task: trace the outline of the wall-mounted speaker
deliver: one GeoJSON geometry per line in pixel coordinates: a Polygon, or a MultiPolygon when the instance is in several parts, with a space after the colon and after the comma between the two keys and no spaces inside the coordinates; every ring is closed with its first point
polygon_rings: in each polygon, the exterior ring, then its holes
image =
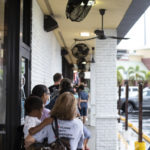
{"type": "Polygon", "coordinates": [[[56,21],[53,17],[48,15],[44,15],[44,30],[48,32],[49,32],[59,27],[58,26],[58,25],[56,21]]]}

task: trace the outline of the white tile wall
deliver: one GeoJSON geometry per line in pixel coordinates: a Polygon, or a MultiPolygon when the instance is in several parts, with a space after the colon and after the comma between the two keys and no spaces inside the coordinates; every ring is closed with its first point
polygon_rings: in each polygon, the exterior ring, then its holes
{"type": "MultiPolygon", "coordinates": [[[[102,40],[98,40],[97,38],[96,43],[95,56],[95,60],[96,62],[92,68],[91,76],[92,76],[93,71],[94,72],[95,79],[91,77],[91,84],[93,88],[91,92],[95,93],[93,103],[95,103],[95,109],[94,106],[96,117],[95,115],[96,123],[96,150],[101,150],[99,149],[108,150],[116,150],[117,148],[117,102],[116,93],[117,87],[116,66],[116,49],[117,41],[112,39],[102,40]]],[[[114,30],[106,30],[105,33],[107,35],[116,35],[116,31],[114,30]]],[[[93,111],[92,109],[91,112],[93,111]]]]}
{"type": "Polygon", "coordinates": [[[57,72],[61,73],[62,71],[62,61],[60,52],[61,48],[54,35],[53,32],[45,32],[43,26],[44,21],[43,19],[44,15],[41,10],[36,0],[33,0],[32,17],[32,75],[31,82],[32,87],[36,85],[37,84],[44,84],[48,86],[52,85],[53,83],[53,75],[57,72]]]}

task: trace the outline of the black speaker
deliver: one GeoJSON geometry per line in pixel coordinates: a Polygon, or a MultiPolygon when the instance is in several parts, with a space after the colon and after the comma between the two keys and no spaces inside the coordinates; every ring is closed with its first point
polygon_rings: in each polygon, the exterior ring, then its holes
{"type": "Polygon", "coordinates": [[[68,52],[65,48],[61,48],[61,56],[64,56],[68,54],[68,52]]]}
{"type": "Polygon", "coordinates": [[[59,27],[58,26],[58,25],[56,21],[53,17],[48,15],[44,15],[44,30],[48,32],[53,30],[59,27]]]}

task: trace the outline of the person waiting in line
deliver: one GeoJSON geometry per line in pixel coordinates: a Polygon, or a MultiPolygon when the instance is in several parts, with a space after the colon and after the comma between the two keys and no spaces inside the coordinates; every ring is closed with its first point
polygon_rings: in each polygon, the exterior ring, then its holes
{"type": "MultiPolygon", "coordinates": [[[[65,78],[61,80],[60,87],[59,95],[51,101],[49,106],[51,106],[48,108],[52,109],[55,105],[56,100],[57,101],[58,96],[64,93],[65,92],[69,92],[73,93],[77,104],[78,102],[78,95],[76,95],[77,87],[73,86],[75,87],[72,87],[71,82],[71,80],[67,78],[65,78]]],[[[88,146],[87,146],[89,138],[90,138],[90,131],[86,128],[85,124],[83,127],[84,131],[83,129],[84,139],[84,146],[85,150],[88,150],[88,146]]],[[[80,116],[79,112],[78,107],[76,107],[76,112],[78,118],[80,116]]]]}
{"type": "Polygon", "coordinates": [[[58,73],[56,73],[56,75],[55,73],[53,77],[54,85],[50,86],[49,89],[51,94],[56,90],[60,89],[59,88],[60,83],[63,77],[62,78],[62,74],[58,73]]]}
{"type": "Polygon", "coordinates": [[[84,91],[84,85],[80,85],[78,89],[79,99],[79,108],[81,116],[83,120],[83,123],[85,123],[87,115],[88,103],[87,105],[88,101],[88,93],[84,91]]]}
{"type": "Polygon", "coordinates": [[[84,150],[89,150],[88,146],[88,142],[91,136],[91,134],[88,128],[84,125],[83,125],[84,139],[84,150]]]}
{"type": "MultiPolygon", "coordinates": [[[[84,125],[83,126],[84,140],[84,150],[89,150],[88,146],[88,142],[91,136],[91,134],[87,127],[84,125]]],[[[73,88],[74,92],[74,96],[78,104],[78,97],[79,98],[77,93],[77,89],[78,87],[74,85],[73,88]]],[[[78,105],[77,106],[77,117],[80,117],[80,113],[78,107],[78,105]]]]}
{"type": "Polygon", "coordinates": [[[50,93],[48,89],[45,85],[39,84],[40,85],[36,85],[32,90],[31,96],[32,95],[33,96],[37,96],[41,98],[43,102],[43,108],[44,106],[41,119],[42,122],[45,118],[48,118],[50,114],[50,110],[46,108],[45,107],[46,104],[50,96],[50,93]]]}
{"type": "Polygon", "coordinates": [[[24,134],[24,139],[31,142],[25,142],[25,146],[26,148],[30,146],[30,145],[34,139],[32,136],[34,134],[38,132],[44,127],[49,124],[52,123],[53,119],[49,117],[49,118],[44,119],[42,123],[41,120],[40,121],[42,115],[43,107],[43,102],[41,98],[37,96],[30,96],[30,97],[26,99],[25,104],[25,110],[26,114],[24,126],[23,130],[24,134]]]}
{"type": "MultiPolygon", "coordinates": [[[[58,133],[59,131],[59,137],[63,137],[71,139],[70,140],[70,144],[71,150],[83,149],[83,142],[84,138],[83,131],[83,124],[81,120],[77,118],[76,117],[76,110],[77,104],[73,94],[69,92],[63,92],[58,98],[52,110],[51,111],[51,117],[56,118],[57,118],[57,120],[59,128],[58,133]]],[[[50,144],[56,140],[56,138],[52,128],[52,125],[50,124],[44,128],[33,136],[36,142],[42,142],[45,137],[49,138],[48,139],[48,143],[50,144]]]]}
{"type": "Polygon", "coordinates": [[[65,92],[72,92],[73,94],[73,89],[71,85],[71,80],[67,78],[65,78],[61,80],[59,89],[59,93],[54,97],[53,96],[53,100],[52,98],[50,102],[47,106],[46,104],[46,108],[50,109],[51,110],[55,104],[56,101],[59,96],[60,95],[65,92]]]}
{"type": "Polygon", "coordinates": [[[51,95],[49,101],[47,101],[47,106],[49,104],[51,100],[55,98],[57,95],[58,97],[59,91],[59,86],[61,81],[63,77],[62,78],[62,74],[58,73],[54,74],[53,77],[54,85],[50,86],[49,89],[51,95]]]}

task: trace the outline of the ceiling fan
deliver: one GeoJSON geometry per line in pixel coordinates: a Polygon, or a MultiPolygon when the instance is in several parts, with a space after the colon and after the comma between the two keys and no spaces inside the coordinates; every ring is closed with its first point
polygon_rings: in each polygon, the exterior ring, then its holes
{"type": "Polygon", "coordinates": [[[76,38],[73,40],[78,41],[85,41],[95,39],[97,38],[101,40],[108,39],[109,38],[113,39],[126,40],[130,38],[117,37],[115,36],[107,36],[104,34],[103,23],[103,17],[105,13],[106,9],[100,9],[99,11],[102,17],[102,21],[101,30],[95,30],[94,33],[98,36],[94,37],[85,39],[76,39],[76,38]]]}

